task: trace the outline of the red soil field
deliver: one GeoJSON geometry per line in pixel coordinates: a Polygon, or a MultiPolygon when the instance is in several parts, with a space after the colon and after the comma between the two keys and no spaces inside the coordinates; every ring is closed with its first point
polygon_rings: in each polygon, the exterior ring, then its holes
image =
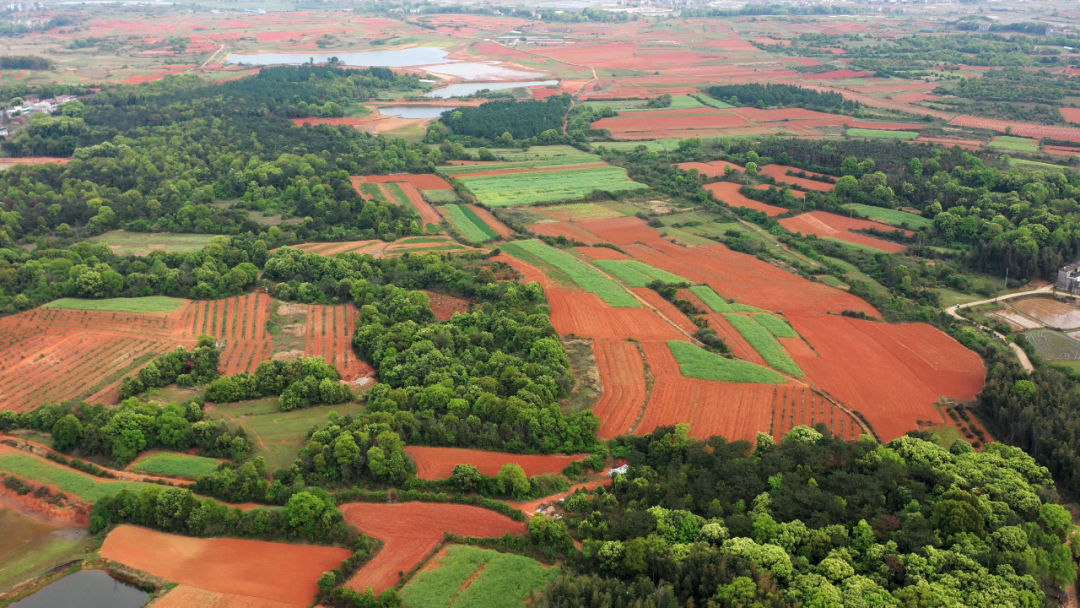
{"type": "Polygon", "coordinates": [[[753,124],[741,116],[725,111],[706,108],[707,109],[647,111],[627,113],[614,117],[604,118],[591,124],[594,129],[608,129],[615,138],[632,138],[654,137],[658,133],[677,131],[693,131],[709,129],[723,129],[754,128],[753,124]]]}
{"type": "Polygon", "coordinates": [[[645,404],[647,393],[644,364],[641,352],[635,343],[625,340],[600,339],[593,342],[598,369],[603,386],[603,393],[592,410],[601,419],[601,426],[597,433],[600,438],[607,440],[631,431],[645,404]]]}
{"type": "Polygon", "coordinates": [[[400,582],[399,572],[410,572],[434,551],[443,540],[446,532],[465,536],[500,537],[507,533],[518,535],[526,533],[526,526],[503,515],[480,507],[455,504],[410,502],[398,504],[372,503],[347,503],[340,507],[347,521],[366,534],[384,541],[384,547],[345,584],[358,592],[372,587],[375,593],[380,593],[400,582]]]}
{"type": "Polygon", "coordinates": [[[596,163],[580,164],[561,166],[553,166],[526,168],[517,167],[493,169],[489,170],[455,174],[454,177],[458,178],[463,177],[474,177],[494,175],[531,173],[537,173],[557,171],[563,171],[570,167],[574,169],[579,169],[605,167],[610,166],[606,163],[596,163]]]}
{"type": "Polygon", "coordinates": [[[771,426],[773,405],[778,387],[774,385],[717,382],[683,377],[667,342],[643,341],[642,347],[654,378],[652,389],[644,415],[635,432],[639,434],[646,434],[661,426],[685,422],[690,424],[690,436],[702,439],[721,434],[729,440],[754,440],[758,431],[768,431],[771,426]]]}
{"type": "Polygon", "coordinates": [[[1031,123],[1014,122],[984,118],[968,115],[961,115],[951,121],[949,125],[986,129],[1004,133],[1006,129],[1011,127],[1011,134],[1016,136],[1038,138],[1049,138],[1080,142],[1080,128],[1072,127],[1059,127],[1042,125],[1031,123]]]}
{"type": "Polygon", "coordinates": [[[491,260],[504,263],[508,265],[516,271],[520,276],[520,281],[525,284],[533,282],[539,282],[546,290],[554,286],[555,282],[548,278],[546,274],[538,268],[519,259],[504,253],[492,257],[491,260]]]}
{"type": "Polygon", "coordinates": [[[843,124],[843,122],[851,120],[849,117],[800,108],[770,109],[762,109],[750,107],[740,107],[729,110],[751,121],[760,122],[800,121],[805,120],[825,121],[831,124],[843,124]]]}
{"type": "Polygon", "coordinates": [[[895,94],[890,97],[897,101],[908,103],[916,103],[924,101],[932,101],[940,98],[940,96],[932,94],[919,92],[911,92],[909,93],[895,94]]]}
{"type": "Polygon", "coordinates": [[[863,78],[872,74],[871,72],[861,72],[848,69],[844,69],[827,72],[808,75],[808,77],[815,79],[852,79],[863,78]]]}
{"type": "Polygon", "coordinates": [[[688,248],[672,244],[659,237],[659,233],[637,217],[615,220],[595,220],[587,222],[590,229],[623,248],[632,257],[656,267],[677,274],[697,283],[709,284],[721,294],[740,302],[775,311],[827,311],[839,313],[845,310],[860,310],[872,316],[878,316],[877,311],[863,300],[843,291],[799,277],[751,256],[733,251],[722,245],[708,245],[688,248]]]}
{"type": "Polygon", "coordinates": [[[888,441],[919,427],[919,421],[943,422],[941,415],[933,406],[943,395],[964,401],[973,399],[984,384],[985,368],[979,357],[939,330],[929,325],[916,323],[888,324],[835,315],[807,313],[788,313],[790,323],[816,350],[817,356],[791,349],[790,355],[806,373],[809,380],[843,403],[863,414],[883,441],[888,441]]]}
{"type": "Polygon", "coordinates": [[[234,374],[243,371],[254,372],[260,362],[270,359],[272,352],[271,338],[266,329],[273,300],[268,294],[258,292],[221,300],[194,301],[185,308],[180,322],[189,336],[196,337],[201,334],[209,334],[226,343],[221,356],[221,367],[226,374],[234,374]]]}
{"type": "Polygon", "coordinates": [[[487,209],[474,204],[468,204],[467,207],[471,210],[486,224],[501,237],[504,238],[517,234],[512,229],[501,221],[491,212],[487,209]]]}
{"type": "Polygon", "coordinates": [[[1067,122],[1074,123],[1080,123],[1080,108],[1067,108],[1063,107],[1059,109],[1059,110],[1062,115],[1067,122]]]}
{"type": "Polygon", "coordinates": [[[575,223],[559,221],[551,221],[528,225],[527,228],[535,234],[543,236],[556,237],[563,236],[572,241],[576,241],[590,245],[594,245],[603,242],[597,236],[588,231],[581,228],[575,223]]]}
{"type": "Polygon", "coordinates": [[[777,216],[789,211],[784,208],[759,202],[749,198],[739,192],[740,185],[733,182],[716,182],[703,186],[715,198],[733,207],[749,208],[762,212],[771,217],[777,216]]]}
{"type": "Polygon", "coordinates": [[[658,311],[663,317],[672,322],[683,331],[690,335],[696,332],[699,328],[681,311],[673,304],[669,301],[665,299],[654,289],[644,288],[631,288],[630,290],[640,298],[658,311]]]}
{"type": "Polygon", "coordinates": [[[833,238],[891,253],[903,252],[907,249],[905,245],[854,232],[854,230],[862,230],[873,229],[892,232],[895,228],[881,223],[842,216],[822,211],[813,211],[792,217],[781,219],[779,223],[792,232],[815,235],[826,238],[833,238]]]}
{"type": "Polygon", "coordinates": [[[886,130],[898,130],[919,131],[926,127],[924,125],[901,123],[879,122],[856,121],[849,123],[849,126],[856,128],[886,130]]]}
{"type": "Polygon", "coordinates": [[[725,175],[725,171],[728,167],[740,172],[744,172],[744,167],[728,161],[720,160],[705,163],[699,162],[689,162],[681,163],[677,165],[680,169],[687,170],[697,170],[699,174],[708,177],[721,177],[725,175]]]}
{"type": "Polygon", "coordinates": [[[977,150],[983,147],[987,142],[979,140],[946,138],[919,136],[915,141],[919,143],[937,143],[949,147],[956,145],[968,150],[977,150]]]}
{"type": "Polygon", "coordinates": [[[475,466],[483,473],[490,476],[495,476],[505,464],[514,463],[521,465],[529,477],[545,473],[558,473],[574,462],[583,460],[589,455],[529,455],[456,448],[416,446],[407,446],[405,450],[417,465],[417,476],[422,479],[437,480],[450,478],[456,464],[470,464],[475,466]]]}
{"type": "Polygon", "coordinates": [[[184,585],[178,585],[163,596],[153,602],[153,608],[190,608],[194,607],[205,608],[294,608],[295,604],[262,598],[215,592],[184,585]]]}
{"type": "Polygon", "coordinates": [[[6,157],[0,159],[0,166],[29,165],[36,165],[54,163],[63,165],[69,163],[72,159],[69,157],[6,157]]]}
{"type": "Polygon", "coordinates": [[[354,177],[354,183],[407,183],[421,190],[449,190],[453,189],[451,185],[440,176],[432,174],[396,174],[392,175],[380,175],[358,176],[354,177]]]}
{"type": "Polygon", "coordinates": [[[1045,145],[1043,148],[1046,153],[1052,155],[1069,157],[1077,155],[1080,155],[1080,149],[1064,146],[1045,145]]]}
{"type": "MultiPolygon", "coordinates": [[[[469,301],[434,292],[427,290],[423,290],[428,296],[430,305],[436,318],[440,320],[446,320],[452,317],[456,313],[468,313],[470,309],[470,303],[469,301]]],[[[349,333],[351,338],[352,332],[349,333]]]]}
{"type": "Polygon", "coordinates": [[[377,240],[365,240],[361,241],[327,242],[313,242],[294,245],[292,247],[311,253],[315,253],[326,256],[330,256],[348,253],[369,253],[375,255],[370,251],[377,248],[380,249],[386,246],[386,242],[377,240]]]}
{"type": "Polygon", "coordinates": [[[856,419],[842,409],[820,395],[815,393],[807,387],[795,385],[783,385],[778,388],[773,407],[772,429],[774,437],[779,441],[795,426],[813,426],[819,423],[825,423],[835,435],[847,440],[855,440],[864,432],[856,419]]]}
{"type": "Polygon", "coordinates": [[[807,175],[823,175],[810,171],[806,171],[798,168],[782,165],[772,164],[760,167],[760,173],[766,175],[773,177],[777,182],[787,183],[801,187],[802,189],[829,192],[835,188],[834,184],[810,179],[787,175],[787,171],[801,172],[807,175]]]}
{"type": "Polygon", "coordinates": [[[361,378],[372,376],[375,370],[367,363],[358,359],[352,348],[352,338],[360,313],[351,303],[334,306],[309,305],[306,324],[306,333],[305,356],[319,356],[338,370],[345,382],[353,382],[361,378]]]}
{"type": "Polygon", "coordinates": [[[552,286],[545,291],[552,309],[551,322],[556,331],[562,336],[573,335],[589,338],[660,340],[686,338],[677,329],[669,324],[653,310],[644,306],[633,308],[615,308],[608,305],[595,294],[552,286]]]}
{"type": "Polygon", "coordinates": [[[129,525],[121,525],[108,534],[101,549],[101,556],[172,581],[211,591],[267,599],[305,607],[312,603],[317,591],[316,582],[323,572],[338,567],[351,553],[347,549],[228,538],[195,538],[165,533],[129,525]]]}
{"type": "Polygon", "coordinates": [[[575,249],[589,258],[593,260],[631,260],[632,258],[621,252],[607,247],[576,247],[575,249]]]}

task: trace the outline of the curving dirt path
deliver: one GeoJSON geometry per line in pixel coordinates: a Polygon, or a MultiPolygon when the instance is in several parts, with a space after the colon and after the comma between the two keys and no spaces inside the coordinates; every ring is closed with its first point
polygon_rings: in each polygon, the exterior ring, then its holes
{"type": "MultiPolygon", "coordinates": [[[[944,309],[943,312],[956,319],[967,321],[969,320],[961,316],[958,311],[963,308],[967,308],[1012,299],[1033,295],[1054,292],[1054,285],[1048,285],[1043,287],[1026,291],[1013,293],[989,299],[955,305],[944,309]]],[[[1006,336],[990,328],[976,323],[977,328],[986,331],[1000,341],[1008,345],[1015,354],[1024,370],[1029,374],[1034,371],[1034,367],[1025,351],[1017,344],[1008,340],[1006,336]]]]}

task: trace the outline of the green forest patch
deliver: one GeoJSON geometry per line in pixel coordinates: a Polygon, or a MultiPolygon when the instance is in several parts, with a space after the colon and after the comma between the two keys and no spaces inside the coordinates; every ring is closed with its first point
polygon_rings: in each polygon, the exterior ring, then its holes
{"type": "Polygon", "coordinates": [[[735,314],[725,314],[726,318],[750,344],[754,349],[758,351],[766,362],[773,368],[797,377],[806,375],[790,357],[771,332],[752,318],[735,314]]]}
{"type": "Polygon", "coordinates": [[[502,248],[528,262],[532,259],[538,259],[546,265],[556,269],[571,281],[584,289],[597,295],[607,303],[616,307],[637,307],[641,305],[639,300],[630,295],[622,286],[582,260],[567,252],[547,245],[537,240],[525,240],[508,243],[502,248]]]}
{"type": "Polygon", "coordinates": [[[659,269],[637,260],[597,260],[593,262],[602,269],[616,276],[633,287],[645,287],[654,281],[658,281],[671,284],[690,283],[688,279],[672,273],[659,269]]]}
{"type": "Polygon", "coordinates": [[[147,297],[123,298],[114,298],[98,300],[88,300],[73,298],[63,298],[44,304],[41,308],[50,308],[131,313],[167,315],[187,304],[186,300],[164,296],[145,296],[147,297]]]}
{"type": "Polygon", "coordinates": [[[182,477],[195,479],[213,472],[217,469],[220,463],[217,459],[182,453],[160,452],[155,452],[137,460],[128,468],[143,473],[173,477],[182,477]]]}
{"type": "Polygon", "coordinates": [[[400,596],[404,605],[413,608],[512,608],[526,606],[530,596],[536,591],[547,586],[559,572],[559,567],[548,567],[528,557],[469,546],[455,545],[448,548],[445,556],[438,558],[438,566],[419,573],[402,588],[400,596]]]}
{"type": "Polygon", "coordinates": [[[687,377],[716,381],[746,383],[777,384],[786,382],[786,378],[777,372],[756,364],[736,359],[728,359],[690,343],[671,339],[668,344],[671,351],[679,363],[682,374],[687,377]]]}

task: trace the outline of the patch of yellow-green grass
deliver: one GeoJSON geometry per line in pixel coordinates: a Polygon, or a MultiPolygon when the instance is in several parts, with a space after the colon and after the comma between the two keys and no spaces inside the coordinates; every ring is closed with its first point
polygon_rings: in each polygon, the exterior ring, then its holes
{"type": "Polygon", "coordinates": [[[688,279],[661,269],[656,268],[638,260],[595,260],[594,263],[602,269],[618,277],[632,287],[645,287],[654,281],[659,281],[670,284],[676,284],[691,283],[688,279]]]}
{"type": "Polygon", "coordinates": [[[559,571],[559,567],[547,567],[535,560],[524,556],[464,545],[455,545],[448,548],[445,556],[439,557],[437,567],[426,569],[418,574],[403,587],[400,594],[403,604],[411,608],[514,608],[526,606],[532,593],[547,586],[559,571]]]}
{"type": "Polygon", "coordinates": [[[728,359],[690,343],[671,339],[668,343],[673,354],[679,363],[683,376],[708,380],[728,382],[773,384],[779,384],[788,381],[784,376],[768,368],[738,359],[728,359]]]}
{"type": "Polygon", "coordinates": [[[762,357],[770,367],[797,377],[801,377],[805,375],[799,366],[792,360],[783,347],[769,330],[750,317],[729,313],[724,316],[762,357]]]}
{"type": "Polygon", "coordinates": [[[70,469],[47,459],[29,453],[19,452],[0,453],[0,470],[21,478],[55,486],[63,492],[77,496],[88,502],[96,502],[102,498],[116,494],[123,490],[137,490],[149,484],[96,478],[70,469]]]}
{"type": "Polygon", "coordinates": [[[136,460],[129,468],[139,472],[170,477],[181,477],[195,479],[213,472],[217,469],[220,463],[217,459],[182,453],[164,452],[154,452],[136,460]]]}
{"type": "Polygon", "coordinates": [[[766,329],[776,337],[795,338],[799,335],[786,321],[770,313],[759,313],[754,316],[754,320],[766,329]]]}
{"type": "Polygon", "coordinates": [[[96,300],[91,300],[71,298],[63,298],[44,304],[42,308],[51,308],[147,314],[167,315],[186,305],[187,301],[181,299],[163,296],[145,296],[147,297],[124,298],[115,298],[96,300]]]}
{"type": "Polygon", "coordinates": [[[637,307],[641,305],[640,301],[628,293],[621,285],[571,253],[555,248],[536,240],[525,240],[506,243],[503,248],[512,255],[531,263],[535,258],[548,267],[557,269],[574,283],[586,290],[594,293],[610,305],[617,307],[637,307]]]}
{"type": "Polygon", "coordinates": [[[170,233],[151,233],[131,232],[123,230],[113,230],[87,240],[88,242],[105,245],[119,255],[127,255],[144,256],[156,251],[187,253],[201,250],[210,244],[216,235],[204,234],[170,233]]]}

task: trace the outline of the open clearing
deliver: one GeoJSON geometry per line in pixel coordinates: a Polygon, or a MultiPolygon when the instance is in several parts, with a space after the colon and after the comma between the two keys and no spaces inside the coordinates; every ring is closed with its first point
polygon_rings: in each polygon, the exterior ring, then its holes
{"type": "Polygon", "coordinates": [[[101,549],[102,556],[171,581],[214,592],[271,600],[297,606],[309,606],[317,593],[316,582],[323,572],[338,567],[344,559],[351,555],[350,551],[340,548],[228,538],[192,538],[129,525],[120,525],[109,533],[101,549]]]}
{"type": "Polygon", "coordinates": [[[217,459],[198,456],[190,454],[166,452],[153,452],[140,457],[129,466],[130,469],[144,473],[160,475],[171,477],[181,477],[194,479],[210,473],[216,470],[221,462],[217,459]]]}
{"type": "Polygon", "coordinates": [[[514,173],[458,178],[476,197],[479,202],[489,207],[502,207],[580,199],[596,191],[609,192],[644,189],[645,185],[632,181],[622,167],[600,166],[585,168],[567,168],[555,171],[514,173]]]}
{"type": "Polygon", "coordinates": [[[793,217],[781,219],[780,224],[792,232],[815,235],[822,238],[834,239],[855,245],[890,253],[897,253],[907,250],[906,245],[854,232],[858,230],[868,230],[889,231],[896,230],[892,226],[838,215],[822,211],[813,211],[793,217]]]}
{"type": "Polygon", "coordinates": [[[440,551],[401,591],[402,603],[410,608],[513,608],[525,605],[533,593],[545,587],[558,574],[559,568],[549,568],[537,561],[527,557],[464,545],[451,545],[440,551]]]}
{"type": "Polygon", "coordinates": [[[201,250],[211,243],[216,235],[204,234],[166,233],[149,233],[131,232],[123,230],[113,230],[87,240],[87,242],[103,244],[107,246],[118,255],[127,255],[144,256],[157,251],[176,253],[188,253],[201,250]]]}
{"type": "Polygon", "coordinates": [[[167,315],[186,305],[189,301],[181,299],[163,296],[148,296],[144,297],[91,300],[71,298],[63,298],[44,304],[42,308],[116,312],[140,314],[154,314],[167,315]]]}
{"type": "Polygon", "coordinates": [[[469,449],[419,446],[409,446],[404,449],[417,465],[417,476],[423,479],[434,480],[450,478],[456,464],[469,464],[475,466],[485,475],[495,476],[505,464],[514,463],[521,465],[529,477],[545,473],[558,473],[574,462],[584,460],[589,455],[539,455],[517,454],[469,449]]]}

